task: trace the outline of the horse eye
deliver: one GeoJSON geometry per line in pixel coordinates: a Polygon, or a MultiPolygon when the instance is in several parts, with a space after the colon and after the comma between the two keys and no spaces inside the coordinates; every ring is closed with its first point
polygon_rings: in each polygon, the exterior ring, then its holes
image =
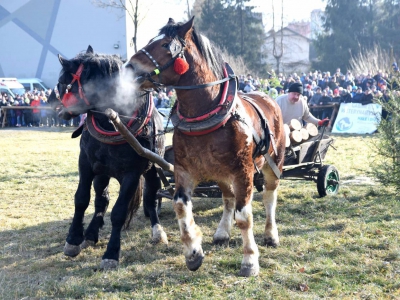
{"type": "Polygon", "coordinates": [[[169,44],[168,43],[164,43],[162,46],[162,47],[167,48],[168,48],[169,44]]]}

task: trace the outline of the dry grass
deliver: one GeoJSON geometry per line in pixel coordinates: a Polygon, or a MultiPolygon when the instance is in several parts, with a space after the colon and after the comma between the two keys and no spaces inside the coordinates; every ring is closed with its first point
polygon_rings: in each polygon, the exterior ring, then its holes
{"type": "MultiPolygon", "coordinates": [[[[168,247],[150,244],[150,222],[139,212],[130,230],[123,233],[120,267],[114,271],[101,272],[98,268],[110,232],[109,211],[98,245],[84,251],[74,259],[63,256],[62,250],[73,212],[73,196],[78,183],[77,160],[79,152],[79,140],[70,139],[71,130],[58,128],[52,131],[26,130],[0,130],[1,147],[0,166],[0,293],[0,299],[262,299],[400,299],[400,206],[399,199],[368,177],[371,136],[336,136],[337,151],[329,150],[326,162],[334,164],[339,170],[343,184],[338,196],[319,199],[315,183],[303,181],[282,181],[279,196],[277,219],[282,245],[274,250],[260,245],[260,276],[253,278],[237,277],[241,259],[241,238],[238,228],[233,229],[229,247],[215,247],[211,242],[222,211],[220,199],[194,198],[195,221],[201,226],[204,235],[203,242],[206,257],[202,267],[194,273],[186,269],[182,253],[178,227],[171,201],[164,199],[161,220],[170,242],[168,247]]],[[[257,243],[261,245],[264,226],[264,213],[260,194],[256,193],[254,199],[255,234],[257,243]]],[[[117,181],[111,181],[111,196],[114,202],[118,189],[117,181]]],[[[93,207],[89,206],[86,222],[91,218],[93,207]]]]}

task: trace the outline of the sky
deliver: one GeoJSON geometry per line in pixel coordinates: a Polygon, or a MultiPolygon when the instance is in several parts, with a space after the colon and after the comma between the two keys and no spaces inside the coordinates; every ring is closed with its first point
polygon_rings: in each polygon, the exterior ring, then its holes
{"type": "MultiPolygon", "coordinates": [[[[186,0],[156,0],[150,1],[146,0],[149,5],[143,13],[144,17],[142,22],[139,27],[138,40],[138,49],[144,47],[150,39],[156,36],[160,28],[167,24],[168,18],[172,17],[176,21],[183,21],[186,17],[185,13],[186,9],[186,0]]],[[[280,14],[282,10],[281,5],[283,1],[284,25],[293,20],[299,21],[304,20],[309,20],[311,11],[315,9],[324,9],[327,0],[303,0],[305,1],[293,0],[252,0],[252,5],[259,7],[260,11],[263,12],[267,30],[271,29],[272,25],[271,18],[272,20],[272,1],[273,1],[275,9],[275,22],[280,25],[280,14]]],[[[195,0],[189,0],[191,6],[195,0]]]]}

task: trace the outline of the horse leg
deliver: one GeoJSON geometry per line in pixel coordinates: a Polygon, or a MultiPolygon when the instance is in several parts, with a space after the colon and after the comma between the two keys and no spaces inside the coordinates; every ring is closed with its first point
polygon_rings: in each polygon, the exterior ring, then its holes
{"type": "Polygon", "coordinates": [[[157,174],[154,164],[149,171],[144,174],[145,181],[145,185],[143,199],[143,204],[150,218],[152,230],[152,243],[156,244],[157,243],[161,242],[168,245],[168,240],[167,236],[162,227],[159,220],[158,213],[158,201],[161,201],[161,199],[157,199],[157,192],[161,187],[161,181],[157,174]]]}
{"type": "Polygon", "coordinates": [[[219,183],[219,186],[222,192],[222,197],[224,205],[223,210],[223,214],[221,220],[215,233],[213,239],[213,243],[219,245],[227,244],[229,242],[231,229],[233,224],[233,220],[235,203],[235,199],[232,188],[231,186],[224,183],[219,183]]]}
{"type": "Polygon", "coordinates": [[[176,188],[174,196],[174,210],[176,214],[180,228],[181,240],[183,244],[183,251],[188,269],[195,272],[202,264],[204,258],[204,254],[201,246],[202,240],[202,234],[200,228],[195,223],[193,218],[192,209],[191,192],[193,188],[192,184],[188,184],[189,174],[176,168],[175,169],[175,174],[180,174],[175,177],[176,183],[176,188]],[[184,189],[184,186],[189,186],[189,188],[184,189]]]}
{"type": "Polygon", "coordinates": [[[73,218],[66,241],[64,248],[64,254],[68,256],[75,257],[80,253],[81,249],[80,245],[81,245],[84,239],[84,233],[83,226],[84,214],[89,204],[90,200],[90,192],[92,183],[94,176],[90,165],[87,160],[84,159],[82,151],[79,158],[79,182],[77,190],[75,194],[74,202],[75,206],[75,210],[73,218]]]}
{"type": "Polygon", "coordinates": [[[263,192],[263,202],[265,207],[266,215],[265,235],[264,240],[265,245],[275,247],[279,246],[279,240],[278,231],[275,218],[275,214],[277,203],[277,190],[279,185],[279,181],[269,166],[265,165],[262,169],[265,181],[265,188],[263,192]]]}
{"type": "Polygon", "coordinates": [[[132,199],[135,193],[138,186],[140,177],[140,172],[125,174],[120,182],[120,190],[119,195],[111,213],[111,220],[112,226],[111,235],[107,247],[106,252],[104,253],[100,267],[102,269],[113,269],[118,266],[121,242],[120,243],[121,235],[121,230],[125,223],[128,212],[128,208],[130,200],[132,199]]]}
{"type": "Polygon", "coordinates": [[[85,239],[81,246],[82,249],[93,246],[98,242],[99,232],[100,228],[102,228],[104,224],[104,216],[108,207],[110,201],[108,188],[110,177],[105,175],[98,175],[94,177],[93,185],[95,193],[95,211],[92,219],[85,232],[85,239]]]}
{"type": "Polygon", "coordinates": [[[244,178],[240,177],[236,178],[234,182],[234,193],[236,197],[236,201],[235,220],[237,225],[241,231],[243,242],[243,258],[239,275],[246,277],[258,275],[259,271],[259,261],[258,263],[259,253],[258,248],[254,238],[253,227],[253,221],[252,206],[251,204],[253,196],[253,175],[251,171],[244,178]]]}

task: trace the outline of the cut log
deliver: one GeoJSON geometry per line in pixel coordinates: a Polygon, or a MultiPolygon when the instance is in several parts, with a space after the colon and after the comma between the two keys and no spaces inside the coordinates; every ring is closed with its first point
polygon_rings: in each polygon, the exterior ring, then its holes
{"type": "Polygon", "coordinates": [[[304,127],[308,132],[310,137],[314,137],[318,135],[318,131],[317,127],[313,124],[311,123],[307,123],[304,127]]]}
{"type": "Polygon", "coordinates": [[[301,127],[300,132],[302,139],[303,142],[308,140],[310,136],[306,128],[302,128],[301,127]]]}
{"type": "Polygon", "coordinates": [[[301,136],[300,130],[294,130],[292,131],[291,131],[289,136],[290,136],[291,143],[293,144],[297,144],[302,142],[302,134],[301,136]]]}
{"type": "Polygon", "coordinates": [[[292,131],[295,130],[300,130],[302,127],[302,125],[299,120],[295,119],[292,119],[289,123],[289,127],[292,131]]]}
{"type": "Polygon", "coordinates": [[[286,148],[290,146],[290,143],[291,145],[289,134],[290,136],[290,130],[289,125],[285,124],[284,124],[285,140],[285,146],[286,148]]]}

